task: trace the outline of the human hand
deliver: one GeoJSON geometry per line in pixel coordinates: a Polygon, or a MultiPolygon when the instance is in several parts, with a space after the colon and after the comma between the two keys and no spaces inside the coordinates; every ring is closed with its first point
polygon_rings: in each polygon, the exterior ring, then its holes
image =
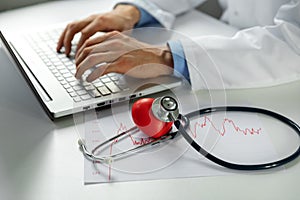
{"type": "Polygon", "coordinates": [[[81,36],[79,41],[77,45],[77,50],[82,46],[86,39],[87,39],[99,31],[104,31],[104,32],[116,30],[121,31],[132,29],[139,20],[140,16],[139,10],[135,6],[131,5],[124,5],[120,4],[115,7],[115,9],[109,12],[101,14],[95,14],[88,17],[84,19],[70,23],[66,27],[62,33],[57,44],[56,50],[59,52],[63,46],[65,49],[65,53],[67,56],[70,54],[72,45],[71,42],[77,33],[81,32],[81,36]]]}
{"type": "Polygon", "coordinates": [[[113,31],[98,37],[88,39],[81,47],[78,51],[76,58],[75,57],[77,70],[75,76],[78,80],[86,70],[90,69],[99,64],[102,64],[89,74],[89,76],[85,79],[89,82],[92,82],[99,77],[108,73],[113,72],[124,74],[138,78],[151,78],[163,75],[173,74],[173,61],[171,52],[167,46],[157,47],[139,41],[135,39],[117,31],[113,31]]]}

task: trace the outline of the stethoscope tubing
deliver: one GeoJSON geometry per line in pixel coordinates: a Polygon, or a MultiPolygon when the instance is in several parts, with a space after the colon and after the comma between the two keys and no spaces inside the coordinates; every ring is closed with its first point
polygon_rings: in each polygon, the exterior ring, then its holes
{"type": "MultiPolygon", "coordinates": [[[[269,169],[277,167],[284,165],[298,157],[300,153],[300,144],[295,152],[284,158],[276,161],[260,164],[240,164],[228,162],[216,157],[208,152],[203,148],[187,133],[185,128],[181,124],[180,120],[177,120],[174,123],[175,127],[177,128],[179,132],[192,147],[198,152],[206,158],[215,163],[219,165],[230,169],[241,170],[262,170],[269,169]]],[[[204,115],[219,112],[243,112],[264,114],[265,115],[276,119],[287,125],[291,128],[300,136],[300,126],[288,118],[284,116],[266,109],[252,107],[236,106],[221,106],[219,107],[213,107],[201,109],[187,114],[184,116],[190,119],[195,116],[200,117],[204,115]]],[[[181,114],[179,119],[183,116],[181,114]]]]}

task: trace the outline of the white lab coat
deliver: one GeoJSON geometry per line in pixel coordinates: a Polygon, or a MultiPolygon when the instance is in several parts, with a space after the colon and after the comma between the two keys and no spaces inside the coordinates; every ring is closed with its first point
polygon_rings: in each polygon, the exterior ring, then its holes
{"type": "MultiPolygon", "coordinates": [[[[232,25],[242,29],[232,37],[214,36],[200,37],[185,41],[181,41],[183,46],[188,65],[188,68],[193,89],[214,89],[249,88],[275,85],[293,81],[300,80],[300,0],[219,0],[220,3],[224,10],[221,19],[232,25]]],[[[164,27],[171,28],[174,21],[177,15],[187,12],[206,0],[133,0],[133,2],[146,10],[160,22],[164,27]]]]}

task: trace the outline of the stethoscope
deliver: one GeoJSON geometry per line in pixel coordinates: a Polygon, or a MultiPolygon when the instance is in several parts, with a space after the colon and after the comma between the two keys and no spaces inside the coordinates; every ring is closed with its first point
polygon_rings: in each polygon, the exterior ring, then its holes
{"type": "Polygon", "coordinates": [[[173,139],[179,135],[183,136],[183,137],[191,147],[206,158],[219,165],[228,168],[238,170],[256,170],[269,169],[283,165],[297,158],[300,152],[300,144],[297,150],[293,153],[286,157],[276,161],[259,164],[238,164],[226,161],[212,155],[198,144],[186,131],[189,126],[189,119],[196,116],[201,116],[218,112],[245,112],[262,114],[278,120],[292,128],[300,137],[300,127],[295,122],[284,116],[271,111],[259,108],[239,106],[225,106],[205,108],[183,115],[179,113],[178,103],[177,103],[176,99],[170,96],[164,96],[156,99],[148,98],[140,99],[133,104],[132,109],[132,117],[136,125],[128,130],[121,133],[105,141],[94,148],[91,152],[87,150],[84,140],[79,139],[78,143],[82,152],[86,158],[92,161],[98,161],[109,164],[116,160],[124,158],[135,152],[141,151],[148,147],[168,141],[173,139]],[[125,136],[129,133],[138,131],[140,130],[154,139],[150,142],[119,153],[106,156],[98,156],[94,153],[109,144],[113,141],[117,139],[125,136]],[[176,127],[177,131],[171,131],[173,124],[176,127]]]}

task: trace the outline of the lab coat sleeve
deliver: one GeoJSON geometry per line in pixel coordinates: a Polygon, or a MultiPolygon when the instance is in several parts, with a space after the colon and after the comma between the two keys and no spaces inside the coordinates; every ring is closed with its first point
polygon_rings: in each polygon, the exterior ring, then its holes
{"type": "Polygon", "coordinates": [[[227,89],[248,88],[270,86],[300,80],[300,0],[293,0],[289,3],[281,6],[274,19],[274,25],[262,27],[255,27],[239,31],[232,37],[212,36],[193,38],[193,40],[181,41],[183,46],[186,59],[192,87],[194,90],[203,89],[227,89]]]}
{"type": "Polygon", "coordinates": [[[129,3],[137,6],[145,10],[150,14],[163,26],[167,28],[171,28],[175,20],[176,16],[185,13],[206,1],[207,0],[153,0],[120,0],[122,1],[117,1],[117,4],[122,3],[129,3]]]}
{"type": "Polygon", "coordinates": [[[141,8],[137,6],[138,9],[140,13],[140,18],[138,22],[135,26],[135,28],[138,28],[143,26],[147,24],[157,24],[158,22],[155,18],[142,8],[141,8]]]}
{"type": "Polygon", "coordinates": [[[173,61],[174,67],[174,75],[176,76],[185,78],[188,82],[190,82],[189,71],[188,73],[187,65],[183,49],[182,44],[177,40],[172,40],[168,42],[168,45],[172,54],[173,61]]]}

